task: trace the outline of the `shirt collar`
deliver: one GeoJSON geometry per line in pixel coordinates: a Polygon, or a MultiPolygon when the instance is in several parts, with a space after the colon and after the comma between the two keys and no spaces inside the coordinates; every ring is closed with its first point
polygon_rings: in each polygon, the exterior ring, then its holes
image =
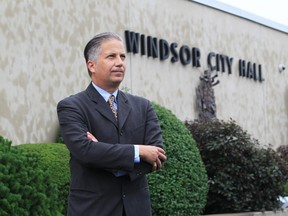
{"type": "MultiPolygon", "coordinates": [[[[95,84],[92,82],[92,84],[94,87],[100,94],[104,99],[106,101],[106,103],[111,95],[110,93],[99,87],[95,84]]],[[[114,101],[116,104],[116,98],[118,94],[118,90],[119,92],[118,88],[116,91],[111,94],[114,95],[115,99],[114,101]]]]}

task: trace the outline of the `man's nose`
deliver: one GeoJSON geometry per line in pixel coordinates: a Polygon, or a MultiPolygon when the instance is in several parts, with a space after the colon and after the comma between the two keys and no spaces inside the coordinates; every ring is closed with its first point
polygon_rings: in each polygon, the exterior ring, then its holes
{"type": "Polygon", "coordinates": [[[116,61],[116,65],[122,65],[126,62],[125,61],[121,56],[117,56],[116,61]]]}

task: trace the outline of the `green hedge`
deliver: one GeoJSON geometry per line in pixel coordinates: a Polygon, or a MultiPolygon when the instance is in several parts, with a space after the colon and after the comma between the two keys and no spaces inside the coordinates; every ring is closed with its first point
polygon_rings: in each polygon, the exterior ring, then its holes
{"type": "Polygon", "coordinates": [[[60,215],[57,207],[58,203],[58,193],[56,185],[52,183],[50,177],[46,172],[39,168],[38,163],[41,160],[37,154],[23,152],[16,148],[10,146],[12,142],[0,136],[0,215],[3,216],[43,216],[50,216],[60,215]]]}
{"type": "Polygon", "coordinates": [[[159,106],[160,105],[153,104],[160,122],[163,135],[165,149],[168,159],[162,170],[148,175],[149,184],[151,193],[151,198],[153,211],[153,215],[170,216],[193,216],[200,215],[206,203],[206,197],[208,189],[207,180],[207,174],[198,149],[190,133],[185,126],[171,111],[159,106]]]}
{"type": "MultiPolygon", "coordinates": [[[[153,215],[170,216],[193,216],[200,215],[205,205],[208,188],[207,181],[207,174],[198,149],[191,135],[183,123],[174,116],[169,110],[154,104],[162,129],[165,148],[168,158],[162,170],[148,175],[149,185],[151,193],[152,206],[153,210],[153,215]]],[[[41,161],[38,164],[47,175],[50,175],[50,183],[56,183],[60,192],[58,195],[62,201],[57,203],[57,208],[61,210],[63,215],[65,215],[69,181],[70,174],[68,165],[69,161],[69,154],[65,145],[61,144],[24,144],[16,147],[23,152],[33,152],[40,156],[41,161]]],[[[61,140],[60,136],[57,140],[61,140]]]]}
{"type": "Polygon", "coordinates": [[[58,190],[59,202],[57,203],[58,209],[63,213],[61,214],[66,215],[67,207],[67,200],[69,188],[70,175],[69,164],[69,152],[65,145],[60,143],[47,143],[43,144],[23,144],[15,147],[20,149],[24,152],[29,152],[37,154],[40,158],[38,165],[40,169],[46,172],[50,179],[51,183],[57,184],[58,190]]]}
{"type": "MultiPolygon", "coordinates": [[[[282,170],[286,170],[282,173],[285,174],[286,174],[286,179],[288,179],[288,145],[282,145],[280,146],[276,149],[277,153],[282,160],[279,162],[281,169],[282,170]]],[[[288,196],[288,182],[287,180],[284,186],[284,191],[283,196],[288,196]]]]}
{"type": "MultiPolygon", "coordinates": [[[[170,111],[156,104],[153,104],[157,114],[163,134],[165,149],[168,159],[162,170],[148,175],[149,187],[150,187],[153,215],[170,216],[195,216],[200,214],[205,206],[208,189],[206,170],[195,142],[190,133],[182,122],[170,111]]],[[[62,140],[61,137],[56,140],[62,140]]]]}
{"type": "Polygon", "coordinates": [[[287,179],[287,169],[281,165],[281,159],[272,148],[265,146],[265,148],[260,146],[257,140],[252,138],[248,132],[244,130],[232,120],[227,122],[219,120],[204,122],[198,121],[187,123],[186,124],[199,146],[200,152],[206,167],[209,179],[209,190],[207,202],[205,209],[206,214],[232,213],[237,212],[266,211],[277,210],[279,206],[278,196],[283,194],[283,187],[287,179]]]}

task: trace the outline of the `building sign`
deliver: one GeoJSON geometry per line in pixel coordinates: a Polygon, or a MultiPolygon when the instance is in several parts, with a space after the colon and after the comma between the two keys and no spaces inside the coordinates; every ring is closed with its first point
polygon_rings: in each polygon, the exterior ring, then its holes
{"type": "MultiPolygon", "coordinates": [[[[129,53],[145,55],[148,57],[159,58],[160,61],[170,60],[171,63],[175,63],[179,62],[183,65],[190,65],[193,67],[201,67],[200,58],[201,60],[201,50],[196,47],[190,47],[186,45],[179,46],[176,42],[169,43],[167,40],[154,37],[126,30],[124,33],[125,34],[126,48],[127,52],[129,53]]],[[[226,55],[220,54],[214,52],[210,52],[207,56],[207,64],[211,71],[224,72],[232,73],[232,66],[234,62],[233,58],[226,55]]],[[[257,64],[252,62],[240,59],[238,61],[238,72],[239,76],[261,82],[265,80],[262,75],[262,69],[261,64],[257,64]]]]}

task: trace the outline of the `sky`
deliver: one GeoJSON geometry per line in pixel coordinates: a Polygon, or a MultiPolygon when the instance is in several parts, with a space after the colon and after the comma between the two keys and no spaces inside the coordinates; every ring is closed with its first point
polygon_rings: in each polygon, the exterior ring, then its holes
{"type": "Polygon", "coordinates": [[[286,0],[217,0],[219,1],[232,6],[238,8],[265,18],[284,25],[288,27],[288,1],[286,0]]]}

